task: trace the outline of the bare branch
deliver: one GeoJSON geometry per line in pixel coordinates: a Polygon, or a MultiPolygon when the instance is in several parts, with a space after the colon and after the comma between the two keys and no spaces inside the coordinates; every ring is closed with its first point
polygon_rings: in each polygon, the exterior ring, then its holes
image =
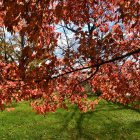
{"type": "Polygon", "coordinates": [[[74,85],[73,91],[73,93],[76,87],[77,86],[89,80],[98,72],[99,68],[99,66],[97,66],[95,72],[93,73],[87,78],[82,81],[81,81],[78,83],[74,85]]]}
{"type": "Polygon", "coordinates": [[[71,71],[66,72],[62,74],[52,77],[51,79],[57,78],[71,73],[82,70],[91,68],[92,67],[98,67],[104,64],[105,64],[117,61],[117,60],[121,60],[121,59],[125,58],[134,54],[140,53],[140,48],[136,50],[135,50],[125,54],[126,55],[119,56],[106,61],[103,61],[99,63],[89,66],[77,69],[75,69],[71,71]]]}

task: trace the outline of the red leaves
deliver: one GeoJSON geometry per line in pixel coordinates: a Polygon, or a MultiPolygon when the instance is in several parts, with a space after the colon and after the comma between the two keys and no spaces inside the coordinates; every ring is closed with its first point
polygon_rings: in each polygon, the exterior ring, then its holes
{"type": "Polygon", "coordinates": [[[107,70],[107,68],[111,67],[113,71],[111,73],[107,71],[101,76],[96,76],[95,80],[94,78],[93,81],[93,87],[95,87],[100,88],[103,93],[101,96],[103,98],[107,100],[110,100],[114,102],[118,102],[124,104],[132,104],[139,100],[137,97],[138,97],[139,91],[139,79],[137,76],[139,75],[137,69],[136,71],[136,67],[133,64],[133,62],[127,63],[128,62],[124,63],[122,67],[117,67],[114,65],[113,67],[113,64],[108,65],[107,64],[105,69],[107,70]],[[130,96],[130,98],[128,98],[128,93],[130,96]]]}
{"type": "Polygon", "coordinates": [[[23,46],[21,53],[22,55],[16,63],[6,62],[0,62],[0,108],[4,110],[4,105],[10,103],[14,100],[18,101],[23,100],[30,100],[37,101],[32,104],[33,108],[42,114],[55,111],[58,108],[66,108],[68,103],[76,104],[82,111],[93,110],[95,105],[98,104],[99,100],[89,101],[84,89],[86,84],[92,85],[93,93],[100,89],[101,93],[100,98],[124,104],[133,104],[140,100],[140,95],[139,91],[140,87],[139,70],[139,54],[129,55],[124,58],[122,55],[137,50],[140,44],[139,39],[139,3],[137,0],[133,1],[124,1],[120,0],[116,1],[104,0],[97,1],[87,0],[73,0],[61,1],[55,0],[51,1],[20,1],[15,0],[11,1],[4,1],[2,14],[0,14],[0,19],[9,32],[19,32],[16,34],[24,35],[28,41],[28,45],[23,46]],[[57,47],[61,52],[61,62],[55,53],[57,47]],[[93,74],[97,67],[99,67],[98,73],[93,74]],[[56,29],[59,23],[61,28],[56,29]],[[130,93],[130,98],[128,98],[127,93],[130,93]],[[58,38],[61,33],[62,38],[58,38]],[[71,31],[73,33],[70,37],[71,31]]]}
{"type": "Polygon", "coordinates": [[[58,19],[62,16],[63,12],[62,14],[62,7],[63,9],[62,5],[58,4],[57,5],[55,9],[56,16],[58,19]]]}

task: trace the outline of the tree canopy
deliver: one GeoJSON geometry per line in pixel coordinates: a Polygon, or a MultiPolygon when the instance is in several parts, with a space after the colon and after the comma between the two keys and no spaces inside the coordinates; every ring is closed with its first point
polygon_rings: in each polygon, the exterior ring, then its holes
{"type": "MultiPolygon", "coordinates": [[[[4,28],[13,35],[17,35],[21,37],[19,45],[18,43],[13,51],[18,50],[20,55],[19,54],[18,58],[10,52],[10,56],[14,59],[4,59],[4,53],[0,53],[0,108],[3,109],[6,104],[10,103],[14,100],[18,101],[25,100],[30,100],[33,107],[36,111],[42,114],[49,112],[54,111],[58,108],[62,107],[67,109],[67,104],[71,103],[77,105],[81,111],[93,110],[95,105],[102,99],[124,104],[128,104],[134,107],[139,107],[140,95],[140,23],[140,4],[139,0],[57,0],[1,0],[0,4],[2,8],[0,14],[0,29],[4,28]],[[88,84],[92,89],[93,93],[98,91],[102,94],[94,100],[89,100],[85,91],[85,85],[88,84]]],[[[6,41],[2,41],[0,49],[6,48],[6,41]]],[[[13,45],[8,44],[8,48],[13,48],[13,45]]]]}

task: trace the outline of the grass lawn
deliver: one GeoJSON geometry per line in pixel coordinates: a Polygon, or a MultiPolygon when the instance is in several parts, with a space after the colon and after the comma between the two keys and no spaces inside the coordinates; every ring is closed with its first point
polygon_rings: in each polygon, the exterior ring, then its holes
{"type": "Polygon", "coordinates": [[[50,113],[46,116],[37,115],[28,105],[26,102],[18,104],[14,104],[16,110],[9,112],[6,111],[0,112],[0,140],[124,140],[122,139],[129,140],[140,140],[140,112],[135,110],[127,109],[121,106],[116,105],[112,103],[103,102],[96,106],[95,111],[93,112],[81,113],[77,108],[73,106],[67,111],[63,109],[60,109],[54,113],[50,113]]]}

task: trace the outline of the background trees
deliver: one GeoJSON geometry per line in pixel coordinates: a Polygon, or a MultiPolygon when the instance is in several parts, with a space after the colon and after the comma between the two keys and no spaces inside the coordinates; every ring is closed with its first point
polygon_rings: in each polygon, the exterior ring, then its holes
{"type": "MultiPolygon", "coordinates": [[[[95,104],[102,98],[113,101],[125,104],[136,104],[140,99],[139,87],[140,83],[139,74],[140,74],[139,67],[139,52],[140,54],[139,41],[139,7],[140,5],[138,1],[131,0],[125,1],[120,0],[116,1],[108,0],[104,1],[100,0],[82,0],[78,1],[74,0],[61,1],[57,0],[50,1],[46,0],[42,1],[35,0],[35,1],[30,0],[26,1],[22,0],[18,1],[13,0],[9,1],[2,1],[2,11],[1,18],[6,29],[13,34],[18,31],[19,35],[22,37],[21,42],[21,55],[18,63],[8,63],[10,72],[9,74],[10,78],[1,76],[3,80],[1,83],[1,92],[4,97],[0,100],[2,105],[6,103],[5,99],[7,95],[11,100],[15,99],[19,100],[24,99],[40,99],[31,104],[39,113],[44,113],[48,111],[53,111],[59,107],[63,107],[67,108],[66,101],[77,104],[80,109],[84,111],[88,109],[92,109],[95,104]],[[102,95],[94,101],[89,101],[84,93],[84,88],[83,83],[88,82],[92,87],[93,91],[101,90],[102,95]],[[28,45],[22,44],[25,37],[29,43],[28,45]],[[7,82],[12,82],[11,86],[13,88],[10,88],[7,82]],[[62,54],[58,58],[56,51],[62,54]],[[130,92],[130,99],[125,95],[130,92]],[[14,73],[14,79],[13,77],[11,73],[14,73]],[[16,84],[15,88],[12,84],[16,84]]],[[[5,62],[1,62],[2,64],[1,68],[3,73],[6,66],[5,62]]],[[[5,75],[7,76],[8,72],[6,70],[5,75]]]]}

